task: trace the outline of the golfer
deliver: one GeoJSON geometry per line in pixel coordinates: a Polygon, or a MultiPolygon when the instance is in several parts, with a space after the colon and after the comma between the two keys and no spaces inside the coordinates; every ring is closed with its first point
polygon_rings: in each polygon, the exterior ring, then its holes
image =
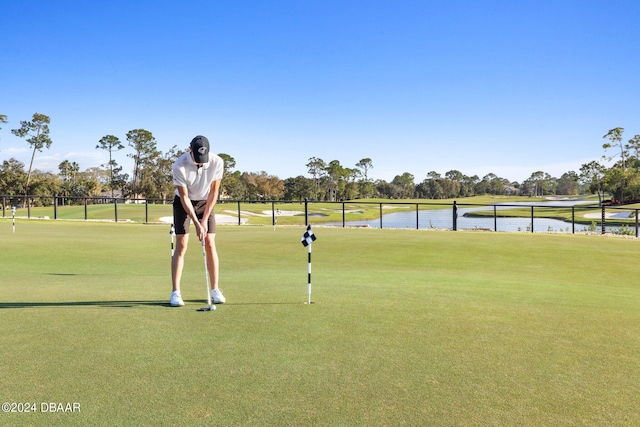
{"type": "Polygon", "coordinates": [[[197,136],[190,142],[190,151],[177,158],[172,170],[173,182],[176,187],[175,196],[173,204],[173,218],[176,236],[176,244],[171,264],[173,289],[170,299],[170,306],[184,306],[180,291],[180,285],[186,251],[188,245],[190,224],[193,221],[198,239],[204,242],[208,271],[211,283],[211,296],[214,304],[224,303],[225,299],[222,293],[218,288],[219,271],[218,258],[215,242],[216,224],[215,220],[214,207],[217,201],[224,168],[223,161],[219,156],[211,153],[208,139],[203,136],[197,136]]]}

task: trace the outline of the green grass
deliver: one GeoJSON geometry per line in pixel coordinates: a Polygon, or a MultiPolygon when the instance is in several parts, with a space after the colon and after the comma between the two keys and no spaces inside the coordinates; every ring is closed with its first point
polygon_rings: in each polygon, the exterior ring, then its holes
{"type": "Polygon", "coordinates": [[[183,284],[184,308],[168,308],[170,239],[167,228],[153,225],[39,221],[19,221],[13,235],[10,220],[0,220],[1,334],[0,359],[0,401],[9,402],[57,402],[80,402],[80,414],[0,414],[1,425],[341,425],[434,425],[603,426],[640,424],[637,396],[640,392],[640,290],[637,240],[597,236],[397,230],[315,228],[318,239],[313,246],[313,305],[306,305],[307,253],[300,243],[303,227],[220,227],[217,238],[221,262],[221,286],[229,302],[214,312],[196,312],[205,302],[201,248],[195,240],[188,251],[183,284]]]}

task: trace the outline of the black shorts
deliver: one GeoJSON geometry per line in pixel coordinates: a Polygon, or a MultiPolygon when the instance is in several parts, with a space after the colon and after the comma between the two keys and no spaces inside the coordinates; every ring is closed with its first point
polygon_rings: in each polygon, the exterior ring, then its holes
{"type": "MultiPolygon", "coordinates": [[[[179,196],[175,195],[173,203],[173,218],[176,235],[180,235],[189,234],[189,228],[191,223],[191,219],[185,211],[179,196]]],[[[197,217],[201,221],[203,216],[206,205],[206,200],[197,201],[191,200],[197,217]]],[[[213,235],[216,231],[216,227],[215,214],[212,212],[208,219],[208,233],[213,235]]]]}

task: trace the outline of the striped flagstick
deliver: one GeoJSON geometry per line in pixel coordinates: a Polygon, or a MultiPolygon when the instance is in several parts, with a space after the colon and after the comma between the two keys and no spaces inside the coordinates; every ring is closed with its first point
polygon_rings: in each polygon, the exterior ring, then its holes
{"type": "Polygon", "coordinates": [[[273,227],[274,225],[274,231],[276,231],[277,222],[278,218],[281,213],[281,212],[278,208],[275,212],[274,217],[274,222],[273,227]]]}
{"type": "Polygon", "coordinates": [[[14,234],[15,232],[15,218],[16,208],[14,205],[11,209],[12,213],[12,228],[14,234]]]}
{"type": "Polygon", "coordinates": [[[171,224],[170,232],[171,240],[171,258],[173,258],[174,252],[174,243],[175,233],[175,229],[173,224],[171,224]]]}
{"type": "Polygon", "coordinates": [[[312,244],[316,239],[316,237],[312,230],[309,224],[301,240],[301,243],[308,248],[308,299],[307,304],[312,304],[311,299],[311,262],[312,244]]]}

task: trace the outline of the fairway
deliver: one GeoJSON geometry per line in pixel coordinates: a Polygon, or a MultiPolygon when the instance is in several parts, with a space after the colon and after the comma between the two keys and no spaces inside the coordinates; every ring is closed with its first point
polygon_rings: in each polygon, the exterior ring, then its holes
{"type": "Polygon", "coordinates": [[[307,305],[307,250],[299,243],[305,227],[218,226],[217,242],[221,266],[220,286],[228,301],[213,312],[197,312],[206,301],[201,249],[193,234],[181,286],[185,307],[170,308],[170,241],[169,226],[55,221],[19,221],[13,234],[10,220],[0,220],[0,325],[0,402],[34,403],[35,413],[0,413],[0,425],[287,426],[625,426],[640,425],[640,269],[638,240],[598,236],[413,230],[314,228],[312,305],[307,305]],[[79,412],[51,412],[48,403],[78,404],[79,412]]]}

